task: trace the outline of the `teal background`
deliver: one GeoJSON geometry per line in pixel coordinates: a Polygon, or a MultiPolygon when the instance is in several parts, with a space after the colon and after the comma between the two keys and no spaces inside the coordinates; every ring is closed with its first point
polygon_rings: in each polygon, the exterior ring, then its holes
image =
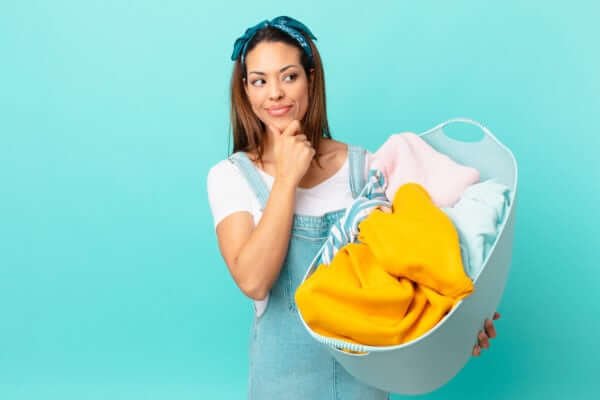
{"type": "Polygon", "coordinates": [[[279,2],[121,1],[1,1],[0,18],[0,399],[245,399],[248,366],[247,339],[253,308],[235,285],[219,253],[206,193],[207,169],[228,154],[228,90],[233,42],[247,27],[267,18],[288,14],[306,23],[316,35],[325,66],[330,124],[334,138],[376,150],[390,133],[404,131],[422,132],[451,117],[464,116],[483,122],[513,151],[520,165],[520,189],[513,263],[496,324],[498,337],[447,385],[422,399],[591,399],[600,397],[598,351],[600,269],[598,265],[599,203],[600,94],[599,7],[597,2],[494,1],[372,1],[363,3],[306,1],[283,5],[279,2]]]}

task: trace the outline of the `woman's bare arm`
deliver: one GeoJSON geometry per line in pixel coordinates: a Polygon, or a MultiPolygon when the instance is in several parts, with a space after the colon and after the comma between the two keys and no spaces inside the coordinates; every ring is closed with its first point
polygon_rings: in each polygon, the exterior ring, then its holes
{"type": "Polygon", "coordinates": [[[221,253],[233,278],[244,294],[253,299],[260,300],[265,298],[279,275],[288,248],[294,211],[296,184],[292,181],[276,179],[273,184],[267,203],[260,221],[255,228],[252,215],[247,211],[233,213],[225,218],[217,225],[216,230],[221,253]]]}

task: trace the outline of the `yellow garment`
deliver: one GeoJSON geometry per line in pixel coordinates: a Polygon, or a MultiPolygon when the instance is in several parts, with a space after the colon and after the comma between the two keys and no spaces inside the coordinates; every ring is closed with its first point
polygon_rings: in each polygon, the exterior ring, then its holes
{"type": "Polygon", "coordinates": [[[456,230],[447,216],[431,202],[431,198],[419,184],[402,185],[395,194],[392,214],[375,210],[359,224],[359,240],[363,243],[349,243],[337,252],[329,266],[321,265],[296,291],[295,300],[306,323],[316,332],[324,336],[341,339],[348,342],[379,346],[395,345],[409,341],[420,336],[435,326],[456,303],[474,290],[471,280],[464,273],[456,230]]]}
{"type": "Polygon", "coordinates": [[[473,290],[472,282],[465,273],[462,263],[458,235],[450,218],[433,203],[429,195],[423,187],[415,183],[402,185],[397,191],[393,203],[393,213],[391,214],[375,210],[359,224],[358,240],[368,245],[381,267],[394,276],[405,277],[424,285],[446,296],[463,298],[473,290]]]}

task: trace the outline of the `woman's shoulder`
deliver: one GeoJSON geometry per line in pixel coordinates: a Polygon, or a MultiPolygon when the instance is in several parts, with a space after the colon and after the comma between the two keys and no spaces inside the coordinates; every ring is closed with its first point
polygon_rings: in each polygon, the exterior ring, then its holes
{"type": "MultiPolygon", "coordinates": [[[[338,157],[344,157],[346,154],[346,150],[350,151],[351,148],[364,150],[364,158],[363,175],[365,179],[367,179],[369,170],[370,170],[373,159],[373,154],[367,149],[361,146],[353,144],[345,143],[331,139],[329,139],[329,144],[333,150],[333,151],[338,153],[338,157]]],[[[347,156],[351,156],[348,153],[347,156]]]]}
{"type": "Polygon", "coordinates": [[[239,169],[230,158],[225,158],[210,166],[207,176],[207,183],[209,187],[221,186],[225,184],[229,185],[234,184],[238,184],[243,181],[243,177],[239,169]]]}
{"type": "Polygon", "coordinates": [[[215,227],[224,218],[234,212],[243,211],[248,211],[256,217],[260,208],[258,201],[254,195],[241,170],[228,158],[216,162],[210,167],[206,182],[206,188],[210,207],[213,215],[215,227]]]}
{"type": "Polygon", "coordinates": [[[229,158],[225,158],[211,165],[208,172],[208,176],[211,177],[217,175],[229,174],[234,172],[235,167],[229,158]]]}
{"type": "Polygon", "coordinates": [[[209,169],[206,180],[206,189],[213,203],[219,203],[224,198],[230,198],[234,197],[240,201],[244,201],[247,197],[252,195],[252,190],[246,179],[241,169],[228,158],[215,162],[209,169]]]}
{"type": "Polygon", "coordinates": [[[347,153],[347,146],[345,143],[332,139],[324,138],[319,142],[318,154],[318,158],[320,162],[324,162],[332,168],[336,170],[340,168],[344,163],[346,159],[347,153]]]}
{"type": "Polygon", "coordinates": [[[319,153],[323,155],[330,155],[334,154],[339,157],[343,158],[346,154],[351,148],[356,149],[361,149],[365,151],[365,159],[368,159],[372,155],[369,150],[361,146],[355,144],[345,143],[337,140],[331,139],[323,139],[323,145],[320,149],[319,153]]]}
{"type": "Polygon", "coordinates": [[[319,146],[319,154],[320,154],[329,158],[345,158],[347,150],[350,150],[351,145],[337,140],[327,138],[322,140],[319,146]]]}

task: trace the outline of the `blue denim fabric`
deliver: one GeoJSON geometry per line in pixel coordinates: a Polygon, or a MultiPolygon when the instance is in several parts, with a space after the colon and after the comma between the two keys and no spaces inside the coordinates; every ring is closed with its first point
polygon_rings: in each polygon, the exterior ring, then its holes
{"type": "MultiPolygon", "coordinates": [[[[249,337],[249,356],[250,362],[248,386],[248,399],[253,400],[296,399],[309,400],[382,400],[389,399],[389,393],[361,383],[349,374],[329,353],[323,346],[312,338],[303,326],[297,313],[294,294],[311,262],[325,241],[334,222],[342,216],[345,209],[328,212],[322,216],[295,215],[287,254],[279,276],[271,290],[267,308],[259,318],[254,317],[249,337]]],[[[263,210],[270,191],[252,163],[242,151],[233,154],[230,158],[240,169],[258,198],[263,210]]],[[[364,174],[365,149],[355,146],[348,146],[348,153],[350,169],[350,186],[353,197],[357,197],[365,183],[364,174]]]]}

